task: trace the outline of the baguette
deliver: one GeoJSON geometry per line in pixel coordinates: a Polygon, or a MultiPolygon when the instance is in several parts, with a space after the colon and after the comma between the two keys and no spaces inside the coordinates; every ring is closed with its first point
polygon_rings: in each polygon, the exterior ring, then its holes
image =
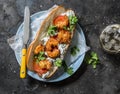
{"type": "MultiPolygon", "coordinates": [[[[48,54],[53,52],[54,51],[49,52],[51,51],[46,51],[46,50],[51,48],[56,49],[56,47],[52,47],[54,42],[55,39],[52,39],[55,37],[53,36],[58,36],[59,34],[61,35],[62,33],[56,34],[51,36],[50,34],[49,37],[45,43],[43,40],[47,35],[48,37],[48,31],[49,27],[53,25],[53,21],[55,21],[55,17],[56,18],[60,15],[67,15],[67,14],[67,12],[68,13],[75,16],[75,15],[74,11],[70,10],[66,10],[66,9],[60,6],[56,6],[58,7],[53,8],[47,17],[42,23],[40,28],[37,33],[34,40],[29,46],[27,52],[27,68],[32,71],[37,73],[40,77],[45,78],[45,79],[48,78],[52,77],[53,73],[54,75],[55,73],[59,68],[59,66],[56,66],[54,63],[55,60],[59,58],[63,60],[65,56],[65,54],[70,44],[72,38],[74,34],[75,28],[75,24],[74,26],[70,32],[70,39],[71,40],[67,41],[65,40],[66,43],[64,49],[60,50],[61,48],[59,49],[58,45],[57,44],[57,48],[56,52],[58,52],[58,55],[54,57],[51,53],[50,55],[48,54]],[[34,64],[33,62],[35,61],[36,63],[36,59],[34,58],[35,54],[35,50],[38,45],[40,45],[45,46],[44,50],[41,51],[45,51],[45,57],[43,58],[47,58],[47,56],[49,60],[42,60],[38,62],[42,62],[38,64],[41,65],[39,66],[46,68],[44,69],[48,68],[48,64],[50,67],[51,68],[42,74],[38,72],[40,70],[35,71],[34,64]],[[47,68],[43,63],[43,62],[47,62],[46,64],[47,68]],[[50,44],[49,43],[50,39],[53,40],[50,44]],[[49,64],[48,61],[52,62],[52,64],[49,64]],[[47,46],[48,45],[52,44],[50,45],[52,45],[51,47],[47,46]],[[63,53],[61,52],[62,50],[63,52],[63,53]],[[65,13],[66,13],[66,14],[63,14],[65,13]],[[51,61],[52,60],[54,61],[51,61]]],[[[71,28],[67,28],[66,27],[67,31],[65,30],[61,30],[64,28],[59,27],[59,24],[55,26],[58,28],[60,28],[59,30],[64,33],[64,31],[67,35],[68,37],[69,33],[68,29],[69,29],[71,28]]],[[[60,40],[58,41],[62,41],[62,37],[61,39],[60,37],[60,40]]],[[[65,38],[63,38],[64,39],[66,39],[66,35],[65,38]]],[[[65,43],[61,43],[61,45],[63,44],[65,43]]],[[[58,39],[58,38],[56,39],[57,41],[58,39]]],[[[38,54],[37,51],[36,54],[38,54]]],[[[37,68],[39,69],[38,66],[37,68]]]]}

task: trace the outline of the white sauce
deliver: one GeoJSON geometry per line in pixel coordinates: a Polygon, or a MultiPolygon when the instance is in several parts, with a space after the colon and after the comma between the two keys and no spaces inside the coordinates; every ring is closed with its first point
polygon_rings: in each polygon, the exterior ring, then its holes
{"type": "Polygon", "coordinates": [[[60,44],[59,43],[58,48],[60,51],[61,55],[63,55],[65,50],[66,44],[60,44]]]}
{"type": "Polygon", "coordinates": [[[49,57],[47,57],[47,61],[48,59],[51,63],[55,61],[56,60],[49,57]]]}
{"type": "Polygon", "coordinates": [[[70,10],[66,11],[67,12],[60,14],[63,15],[67,15],[68,17],[72,15],[74,16],[75,15],[74,11],[70,10]]]}
{"type": "Polygon", "coordinates": [[[51,37],[47,36],[42,39],[43,43],[44,46],[48,40],[48,39],[51,37]]]}
{"type": "Polygon", "coordinates": [[[50,73],[49,71],[47,72],[43,74],[42,73],[42,78],[46,78],[50,73]]]}

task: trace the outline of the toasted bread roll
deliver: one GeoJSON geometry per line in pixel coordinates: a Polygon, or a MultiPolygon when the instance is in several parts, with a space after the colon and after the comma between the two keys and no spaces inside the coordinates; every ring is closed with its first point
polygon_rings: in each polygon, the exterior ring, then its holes
{"type": "Polygon", "coordinates": [[[64,10],[66,9],[60,6],[56,6],[58,7],[53,8],[46,19],[43,21],[41,25],[39,30],[38,31],[34,40],[29,46],[27,52],[27,68],[32,71],[36,72],[40,77],[45,78],[49,78],[58,70],[58,66],[55,65],[54,62],[57,58],[59,58],[63,60],[66,52],[69,46],[74,33],[75,25],[74,23],[71,25],[69,17],[71,15],[75,16],[74,11],[70,10],[64,10]],[[47,69],[46,68],[47,64],[46,66],[45,63],[42,62],[42,64],[38,64],[37,67],[34,67],[34,63],[33,62],[39,63],[43,60],[49,60],[52,64],[51,68],[47,69]],[[36,51],[35,50],[38,45],[40,45],[40,44],[44,45],[45,50],[43,53],[43,50],[40,52],[39,53],[36,51]],[[55,41],[53,41],[51,42],[53,43],[48,43],[51,38],[54,38],[55,41]],[[50,30],[50,34],[48,33],[48,29],[50,28],[51,32],[50,30]],[[37,71],[37,73],[34,68],[36,68],[39,67],[37,71]],[[34,52],[38,53],[37,56],[34,52]],[[72,28],[72,30],[70,26],[74,26],[72,28]],[[48,46],[47,48],[46,46],[46,42],[48,46]],[[53,26],[54,24],[54,27],[49,27],[51,26],[53,26]],[[67,35],[64,35],[64,31],[65,33],[67,35]],[[51,29],[55,29],[53,30],[51,30],[51,29]],[[57,43],[55,43],[55,46],[54,43],[55,42],[57,43]],[[64,45],[62,44],[63,42],[64,44],[64,45]],[[64,48],[61,47],[65,46],[64,47],[64,48]],[[53,55],[55,57],[52,57],[53,55]],[[42,68],[40,67],[41,65],[42,67],[42,68]],[[63,32],[63,37],[62,35],[63,32]],[[48,55],[49,54],[50,54],[52,55],[48,55]],[[50,45],[50,49],[49,47],[50,45]],[[48,56],[52,56],[50,57],[48,56]],[[64,20],[65,19],[67,20],[64,20]],[[61,20],[63,21],[60,21],[61,20]],[[51,34],[53,35],[50,35],[51,34]],[[55,51],[57,52],[54,52],[55,51]],[[57,53],[58,52],[60,53],[57,53]]]}

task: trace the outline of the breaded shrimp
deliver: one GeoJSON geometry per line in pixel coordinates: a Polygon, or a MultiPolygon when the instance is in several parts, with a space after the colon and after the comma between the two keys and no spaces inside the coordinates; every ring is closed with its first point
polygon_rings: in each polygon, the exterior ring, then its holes
{"type": "Polygon", "coordinates": [[[56,48],[50,51],[47,51],[47,55],[52,58],[58,57],[60,54],[60,50],[56,48]]]}
{"type": "Polygon", "coordinates": [[[69,43],[71,38],[71,33],[69,31],[63,30],[59,30],[57,37],[57,40],[61,43],[69,43]]]}
{"type": "Polygon", "coordinates": [[[60,52],[58,48],[58,44],[59,44],[58,40],[54,39],[55,38],[50,38],[47,42],[45,48],[46,46],[46,51],[48,56],[52,58],[54,58],[60,55],[60,52]]]}
{"type": "Polygon", "coordinates": [[[45,59],[47,60],[43,60],[39,62],[39,66],[41,69],[45,69],[50,70],[52,65],[52,64],[49,60],[45,59]]]}
{"type": "Polygon", "coordinates": [[[41,44],[40,44],[35,48],[34,53],[34,54],[38,54],[40,51],[44,51],[44,46],[41,44]]]}

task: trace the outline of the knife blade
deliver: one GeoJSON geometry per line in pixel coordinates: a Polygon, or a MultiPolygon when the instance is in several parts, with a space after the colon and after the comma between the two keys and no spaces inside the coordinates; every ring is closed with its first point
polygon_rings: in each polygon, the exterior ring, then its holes
{"type": "Polygon", "coordinates": [[[26,59],[27,47],[27,43],[29,39],[29,30],[30,16],[30,11],[28,6],[26,6],[24,12],[24,18],[23,31],[24,32],[23,35],[23,43],[22,54],[21,61],[20,74],[20,78],[25,78],[26,76],[26,59]]]}

